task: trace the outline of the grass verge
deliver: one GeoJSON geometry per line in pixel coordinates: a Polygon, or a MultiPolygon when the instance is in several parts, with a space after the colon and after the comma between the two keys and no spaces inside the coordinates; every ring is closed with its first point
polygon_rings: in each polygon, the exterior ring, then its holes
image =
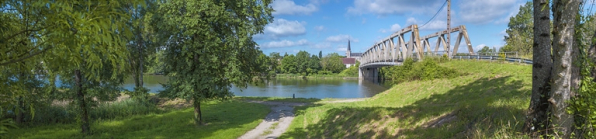
{"type": "Polygon", "coordinates": [[[289,129],[279,138],[528,138],[519,133],[524,119],[524,113],[528,106],[531,92],[531,66],[507,63],[498,63],[471,61],[459,61],[453,60],[439,65],[451,68],[468,74],[459,77],[420,81],[407,81],[396,85],[386,91],[364,101],[357,102],[324,104],[315,106],[296,107],[296,116],[289,129]]]}
{"type": "Polygon", "coordinates": [[[6,137],[9,138],[107,138],[211,138],[215,139],[236,138],[257,126],[267,114],[271,110],[267,106],[260,104],[248,103],[237,100],[220,102],[218,101],[213,101],[202,103],[203,118],[207,125],[195,126],[193,122],[193,108],[187,108],[175,109],[167,112],[156,114],[137,115],[109,120],[96,120],[91,126],[93,134],[89,136],[83,136],[80,132],[79,125],[74,123],[70,124],[57,124],[27,127],[11,130],[6,137]]]}

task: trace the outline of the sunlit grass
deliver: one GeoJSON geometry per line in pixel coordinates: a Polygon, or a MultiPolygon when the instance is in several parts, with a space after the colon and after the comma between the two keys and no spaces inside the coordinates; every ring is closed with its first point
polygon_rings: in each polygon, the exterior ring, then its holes
{"type": "MultiPolygon", "coordinates": [[[[100,120],[93,122],[91,127],[93,132],[91,136],[85,136],[88,138],[182,138],[207,138],[220,139],[225,138],[232,139],[240,136],[258,125],[270,110],[267,106],[260,104],[242,102],[242,101],[233,100],[222,102],[215,101],[203,103],[202,107],[203,117],[206,125],[195,126],[192,119],[193,115],[193,108],[188,108],[173,110],[165,113],[155,114],[138,115],[112,120],[100,120]]],[[[54,124],[52,125],[40,126],[25,128],[11,130],[7,137],[10,138],[79,138],[84,137],[80,132],[79,124],[54,124]]]]}
{"type": "Polygon", "coordinates": [[[460,61],[453,60],[440,65],[449,67],[469,74],[454,78],[403,82],[394,86],[390,89],[371,98],[360,102],[320,104],[296,108],[296,116],[288,131],[280,138],[525,138],[520,132],[524,118],[524,112],[528,107],[531,90],[531,67],[527,65],[494,62],[460,61]]]}

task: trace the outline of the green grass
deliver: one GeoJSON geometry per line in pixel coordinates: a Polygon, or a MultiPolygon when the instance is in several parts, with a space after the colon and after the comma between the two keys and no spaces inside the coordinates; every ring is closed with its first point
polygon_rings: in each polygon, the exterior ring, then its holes
{"type": "MultiPolygon", "coordinates": [[[[221,102],[215,101],[202,103],[203,118],[207,125],[195,126],[193,122],[193,108],[180,109],[158,114],[151,114],[130,116],[125,118],[119,118],[112,120],[96,120],[91,126],[93,134],[85,137],[90,138],[187,138],[200,138],[227,139],[237,138],[258,125],[270,110],[267,106],[261,104],[249,103],[235,100],[221,102]]],[[[6,137],[9,138],[80,138],[84,137],[80,132],[79,124],[56,124],[21,128],[11,130],[6,137]]]]}
{"type": "Polygon", "coordinates": [[[347,78],[345,77],[352,78],[356,78],[359,76],[350,76],[344,75],[337,73],[333,73],[335,74],[311,74],[307,76],[302,75],[298,74],[278,74],[277,73],[276,78],[347,78]]]}
{"type": "Polygon", "coordinates": [[[296,108],[296,117],[287,132],[279,138],[528,138],[520,133],[525,111],[528,107],[531,90],[531,66],[507,63],[468,61],[459,61],[453,60],[439,65],[451,68],[468,74],[459,77],[420,81],[408,81],[395,85],[390,89],[371,98],[360,102],[320,104],[300,107],[296,108]]]}
{"type": "Polygon", "coordinates": [[[313,98],[294,98],[276,97],[234,97],[234,100],[245,101],[251,100],[260,101],[271,101],[288,102],[295,102],[312,103],[322,101],[321,99],[313,98]]]}

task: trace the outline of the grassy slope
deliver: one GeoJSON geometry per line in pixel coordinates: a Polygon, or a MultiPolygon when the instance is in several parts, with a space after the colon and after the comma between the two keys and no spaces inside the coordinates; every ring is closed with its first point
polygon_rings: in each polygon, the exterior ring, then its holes
{"type": "MultiPolygon", "coordinates": [[[[191,138],[214,138],[212,139],[236,138],[257,126],[270,110],[267,106],[259,104],[241,102],[237,100],[221,102],[216,101],[203,103],[202,107],[203,117],[207,125],[203,126],[195,126],[192,119],[193,113],[193,108],[187,108],[160,114],[139,115],[115,120],[104,120],[95,122],[91,127],[94,133],[88,138],[191,138]]],[[[53,125],[16,129],[10,131],[8,138],[81,138],[80,129],[77,124],[65,124],[61,125],[53,125]]]]}
{"type": "Polygon", "coordinates": [[[469,61],[453,61],[440,64],[469,74],[468,75],[450,79],[439,79],[427,81],[415,81],[401,83],[384,92],[362,102],[322,104],[297,108],[296,116],[288,131],[281,138],[397,138],[512,138],[524,137],[519,132],[524,119],[524,112],[528,107],[531,90],[531,67],[527,65],[519,65],[507,63],[496,63],[469,61]]]}

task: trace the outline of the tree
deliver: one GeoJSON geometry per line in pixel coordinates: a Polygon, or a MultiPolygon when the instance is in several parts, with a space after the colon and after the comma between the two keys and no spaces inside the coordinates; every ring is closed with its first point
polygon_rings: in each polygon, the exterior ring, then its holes
{"type": "Polygon", "coordinates": [[[297,66],[296,57],[292,54],[288,55],[290,56],[286,56],[282,59],[281,64],[281,68],[284,73],[296,73],[297,71],[297,66]]]}
{"type": "MultiPolygon", "coordinates": [[[[154,20],[154,13],[157,7],[157,2],[153,0],[148,0],[143,4],[146,6],[136,5],[128,5],[124,8],[131,15],[131,19],[129,20],[127,24],[132,31],[134,35],[128,39],[127,48],[129,52],[129,56],[128,59],[130,68],[129,71],[132,75],[133,81],[135,82],[135,86],[134,91],[130,92],[132,97],[139,99],[144,100],[148,97],[147,91],[149,90],[143,87],[143,74],[147,71],[148,67],[151,62],[145,62],[147,58],[155,53],[155,47],[160,44],[154,43],[157,37],[156,33],[156,20],[154,20]]],[[[155,61],[158,58],[154,58],[155,61]]]]}
{"type": "Polygon", "coordinates": [[[324,70],[331,71],[334,73],[338,73],[344,70],[346,68],[341,59],[343,57],[336,53],[331,53],[321,59],[321,66],[323,69],[324,70]]]}
{"type": "Polygon", "coordinates": [[[273,70],[275,74],[276,73],[280,72],[279,66],[281,62],[280,62],[282,58],[279,53],[280,52],[273,52],[269,54],[270,62],[271,62],[272,70],[273,70]]]}
{"type": "Polygon", "coordinates": [[[567,113],[567,101],[569,101],[573,95],[571,93],[572,88],[576,89],[572,83],[572,59],[578,54],[573,52],[575,28],[575,22],[579,7],[580,1],[578,0],[553,0],[553,18],[554,16],[553,24],[555,31],[553,31],[553,65],[552,77],[553,83],[549,102],[552,115],[550,120],[552,120],[552,124],[557,126],[559,128],[555,128],[555,132],[560,132],[563,138],[569,138],[573,129],[574,121],[573,115],[567,113]]]}
{"type": "Polygon", "coordinates": [[[299,51],[296,55],[296,61],[297,67],[296,65],[297,71],[298,73],[308,75],[307,70],[309,67],[309,62],[310,54],[308,52],[304,51],[299,51]]]}
{"type": "Polygon", "coordinates": [[[484,54],[485,55],[489,53],[494,53],[495,51],[487,46],[485,46],[480,50],[478,50],[479,55],[480,54],[484,54]]]}
{"type": "Polygon", "coordinates": [[[568,102],[576,95],[574,90],[578,89],[577,83],[579,76],[574,71],[577,67],[572,64],[577,58],[579,53],[577,47],[575,27],[577,23],[576,17],[579,12],[579,0],[554,0],[552,5],[553,19],[553,27],[552,66],[550,60],[550,39],[548,34],[550,30],[549,26],[549,13],[547,9],[549,4],[547,0],[535,0],[534,9],[536,27],[535,28],[535,41],[534,56],[532,96],[527,118],[524,127],[524,131],[529,132],[537,132],[545,137],[546,133],[556,133],[557,137],[566,138],[570,138],[574,129],[575,120],[574,115],[568,113],[568,102]],[[550,92],[547,91],[550,87],[550,92]]]}
{"type": "Polygon", "coordinates": [[[548,127],[548,109],[549,105],[548,100],[551,87],[551,72],[552,68],[551,49],[551,27],[549,14],[550,12],[550,8],[547,0],[536,0],[533,2],[534,10],[533,14],[534,20],[534,39],[533,54],[532,79],[532,92],[530,105],[528,109],[526,122],[525,120],[523,131],[527,133],[536,132],[540,134],[544,134],[548,127]]]}
{"type": "Polygon", "coordinates": [[[245,87],[259,72],[257,57],[261,54],[252,38],[255,34],[263,33],[264,26],[273,20],[271,4],[272,0],[223,0],[219,1],[207,0],[171,0],[161,4],[157,10],[163,15],[159,29],[170,34],[168,45],[165,51],[166,59],[166,74],[169,79],[164,91],[159,95],[175,98],[182,98],[192,101],[194,109],[194,120],[197,125],[203,123],[202,114],[200,107],[200,102],[213,99],[224,100],[233,96],[230,88],[232,84],[238,87],[245,87]]]}
{"type": "Polygon", "coordinates": [[[318,57],[320,59],[322,59],[322,51],[320,51],[318,57]]]}
{"type": "Polygon", "coordinates": [[[308,69],[310,69],[310,72],[307,73],[317,73],[317,72],[320,68],[320,62],[319,58],[315,55],[312,55],[309,60],[308,63],[308,69]]]}
{"type": "MultiPolygon", "coordinates": [[[[130,16],[122,10],[124,5],[138,3],[137,1],[125,2],[89,1],[44,1],[28,2],[15,0],[13,1],[0,1],[2,7],[15,7],[6,11],[2,11],[2,18],[12,20],[3,20],[2,29],[2,40],[6,42],[0,42],[7,47],[0,47],[0,51],[7,53],[1,56],[0,65],[7,69],[19,71],[33,70],[34,66],[29,66],[22,68],[15,68],[22,65],[17,62],[34,63],[43,63],[44,70],[48,71],[50,84],[54,84],[55,77],[59,76],[67,82],[69,88],[62,99],[73,100],[72,104],[76,104],[81,125],[82,133],[86,134],[90,133],[88,109],[93,106],[94,98],[100,101],[115,97],[117,91],[106,91],[118,88],[110,88],[118,83],[122,77],[119,73],[123,73],[127,67],[123,59],[127,57],[127,51],[125,45],[124,37],[130,36],[130,30],[126,28],[125,21],[130,16]],[[41,61],[35,61],[38,57],[41,61]]],[[[24,64],[28,65],[38,65],[36,64],[24,64]]]]}
{"type": "Polygon", "coordinates": [[[534,25],[533,20],[533,6],[532,2],[526,2],[526,4],[520,7],[518,14],[510,18],[510,20],[508,24],[508,28],[506,30],[507,35],[505,38],[506,45],[502,48],[502,52],[506,52],[517,51],[522,55],[531,54],[532,50],[533,40],[533,29],[534,25]]]}

